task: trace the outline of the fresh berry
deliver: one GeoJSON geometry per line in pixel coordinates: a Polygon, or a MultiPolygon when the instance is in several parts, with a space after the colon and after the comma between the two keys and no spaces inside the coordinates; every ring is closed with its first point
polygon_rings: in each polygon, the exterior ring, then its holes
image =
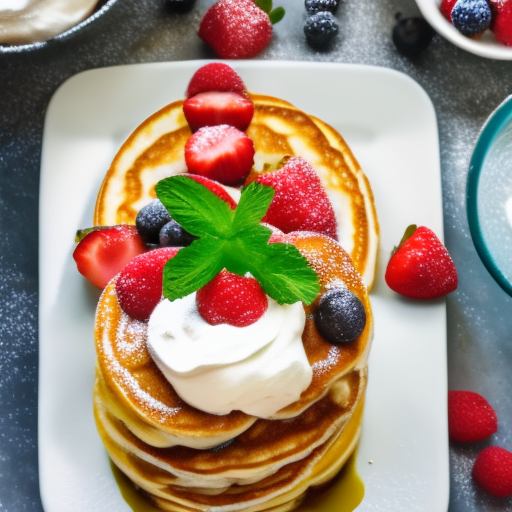
{"type": "Polygon", "coordinates": [[[212,91],[199,93],[186,100],[183,105],[183,111],[191,130],[194,132],[203,127],[225,124],[233,126],[244,132],[251,122],[254,112],[254,104],[250,99],[237,93],[229,92],[220,92],[212,91]]]}
{"type": "Polygon", "coordinates": [[[254,161],[254,145],[251,139],[241,131],[234,127],[226,125],[201,128],[190,137],[185,146],[185,162],[190,173],[204,176],[225,185],[232,186],[242,185],[250,172],[254,161]]]}
{"type": "Polygon", "coordinates": [[[448,252],[438,238],[429,228],[410,226],[407,230],[398,248],[391,257],[386,268],[385,277],[386,282],[392,290],[404,296],[417,299],[434,299],[445,295],[455,290],[458,284],[458,278],[455,266],[448,252]]]}
{"type": "Polygon", "coordinates": [[[164,0],[164,4],[167,9],[172,12],[180,13],[184,13],[190,11],[194,5],[196,0],[164,0]]]}
{"type": "Polygon", "coordinates": [[[290,157],[283,167],[275,171],[261,174],[256,181],[274,188],[275,195],[262,221],[275,226],[285,233],[296,231],[312,231],[324,234],[337,240],[337,224],[335,214],[332,206],[318,176],[311,165],[301,157],[290,157]]]}
{"type": "Polygon", "coordinates": [[[197,238],[183,229],[183,227],[173,219],[161,228],[159,236],[159,245],[162,247],[184,247],[189,245],[197,238]]]}
{"type": "Polygon", "coordinates": [[[318,12],[324,11],[328,11],[334,13],[338,6],[339,0],[305,0],[305,8],[308,13],[312,14],[318,12]]]}
{"type": "Polygon", "coordinates": [[[78,244],[73,253],[73,257],[76,263],[78,271],[94,285],[103,289],[114,276],[119,273],[126,264],[133,258],[145,252],[146,248],[135,226],[127,225],[119,225],[111,227],[95,229],[87,234],[78,244]]]}
{"type": "Polygon", "coordinates": [[[143,241],[147,244],[159,244],[159,234],[162,227],[172,219],[166,208],[159,199],[154,199],[150,202],[141,208],[137,214],[135,223],[138,231],[143,241]]]}
{"type": "Polygon", "coordinates": [[[396,17],[397,21],[392,32],[392,40],[399,53],[410,58],[418,58],[426,49],[430,45],[435,33],[433,29],[424,18],[418,17],[403,18],[399,13],[396,17]]]}
{"type": "Polygon", "coordinates": [[[490,2],[490,6],[493,14],[490,28],[494,35],[497,41],[507,46],[512,46],[512,0],[506,0],[504,1],[498,1],[490,2]]]}
{"type": "Polygon", "coordinates": [[[195,181],[200,183],[226,202],[232,209],[236,208],[237,204],[234,199],[230,196],[224,187],[217,182],[211,179],[195,174],[189,174],[185,176],[187,176],[195,181]]]}
{"type": "Polygon", "coordinates": [[[338,345],[351,342],[355,340],[360,336],[364,329],[366,324],[366,313],[363,305],[359,298],[349,290],[345,288],[333,288],[323,294],[317,307],[314,313],[314,318],[317,329],[323,338],[330,343],[338,345]]]}
{"type": "Polygon", "coordinates": [[[224,323],[238,327],[245,327],[257,321],[264,314],[268,307],[268,299],[257,280],[251,277],[238,276],[224,269],[205,286],[196,292],[196,302],[198,310],[202,318],[211,325],[216,325],[224,323]]]}
{"type": "Polygon", "coordinates": [[[512,495],[512,452],[496,446],[491,446],[483,449],[479,454],[472,469],[472,475],[476,483],[486,491],[497,497],[502,498],[512,495]]]}
{"type": "Polygon", "coordinates": [[[179,249],[172,247],[167,247],[149,251],[131,260],[120,273],[116,281],[116,291],[119,303],[124,312],[134,319],[143,321],[147,320],[162,297],[163,279],[163,269],[168,260],[175,256],[179,249]]]}
{"type": "Polygon", "coordinates": [[[455,4],[457,0],[442,0],[440,6],[440,10],[443,15],[448,21],[452,22],[451,14],[453,7],[455,4]]]}
{"type": "Polygon", "coordinates": [[[450,390],[448,393],[448,417],[449,433],[450,439],[456,442],[473,442],[480,441],[487,438],[496,432],[498,427],[497,418],[495,411],[486,399],[479,394],[471,391],[450,390]]]}
{"type": "Polygon", "coordinates": [[[466,36],[476,36],[484,32],[490,26],[491,20],[491,11],[487,0],[457,0],[451,12],[452,22],[459,32],[466,36]]]}
{"type": "Polygon", "coordinates": [[[245,59],[254,57],[263,51],[271,41],[273,28],[269,15],[259,7],[251,0],[219,0],[211,6],[204,16],[200,24],[198,34],[222,59],[245,59]]]}
{"type": "Polygon", "coordinates": [[[327,46],[339,32],[339,24],[337,19],[332,12],[326,11],[320,11],[315,13],[308,15],[304,24],[304,31],[307,41],[311,46],[319,48],[327,46]]]}
{"type": "Polygon", "coordinates": [[[242,79],[234,70],[231,66],[221,62],[213,62],[205,65],[200,68],[195,72],[190,81],[186,93],[186,97],[189,98],[199,93],[212,91],[223,92],[231,92],[238,93],[245,96],[247,93],[245,85],[242,79]]]}

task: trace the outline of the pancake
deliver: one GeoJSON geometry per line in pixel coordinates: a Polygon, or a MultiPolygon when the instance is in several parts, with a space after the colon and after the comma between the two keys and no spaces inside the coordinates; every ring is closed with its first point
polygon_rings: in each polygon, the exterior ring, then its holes
{"type": "MultiPolygon", "coordinates": [[[[286,101],[268,96],[250,94],[255,106],[254,117],[246,133],[253,141],[256,149],[254,167],[247,181],[252,180],[260,173],[277,164],[284,156],[291,155],[301,156],[311,164],[317,173],[333,205],[338,225],[338,241],[350,255],[357,270],[362,275],[366,286],[370,289],[374,278],[379,230],[372,192],[368,181],[345,141],[333,128],[321,121],[302,112],[286,101]]],[[[191,134],[182,109],[183,101],[177,101],[166,106],[143,122],[128,138],[117,153],[105,177],[98,195],[94,215],[94,225],[105,226],[123,223],[134,224],[137,211],[156,197],[154,189],[157,182],[166,177],[187,172],[184,157],[184,146],[191,134]]]]}

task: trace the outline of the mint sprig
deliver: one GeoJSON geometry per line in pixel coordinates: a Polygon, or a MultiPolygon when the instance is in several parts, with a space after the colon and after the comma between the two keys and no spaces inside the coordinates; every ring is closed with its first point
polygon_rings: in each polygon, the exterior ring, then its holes
{"type": "Polygon", "coordinates": [[[163,279],[163,294],[171,301],[185,296],[201,288],[223,269],[241,275],[249,273],[256,278],[266,293],[280,304],[290,304],[299,301],[310,304],[318,294],[320,287],[317,275],[294,245],[280,243],[268,244],[272,230],[260,224],[275,194],[272,188],[255,182],[244,188],[237,208],[233,211],[228,204],[203,185],[185,176],[175,176],[161,181],[156,185],[157,195],[172,216],[186,231],[198,237],[190,246],[183,248],[165,265],[163,279]]]}

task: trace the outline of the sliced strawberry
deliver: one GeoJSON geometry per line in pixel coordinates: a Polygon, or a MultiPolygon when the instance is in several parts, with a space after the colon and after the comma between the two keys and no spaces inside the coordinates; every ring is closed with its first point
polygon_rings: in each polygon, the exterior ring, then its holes
{"type": "MultiPolygon", "coordinates": [[[[477,484],[485,490],[496,497],[503,498],[512,495],[512,453],[506,449],[496,446],[491,446],[484,448],[479,454],[472,469],[472,475],[477,484]]],[[[505,506],[504,510],[509,507],[505,506]]]]}
{"type": "Polygon", "coordinates": [[[221,62],[213,62],[203,66],[197,70],[191,79],[186,92],[186,97],[189,98],[199,93],[212,91],[225,92],[231,92],[238,93],[244,96],[247,95],[246,87],[241,77],[235,72],[231,66],[221,62]]]}
{"type": "Polygon", "coordinates": [[[207,177],[225,185],[234,186],[243,184],[253,165],[255,152],[253,142],[241,131],[231,126],[225,125],[201,128],[190,137],[185,146],[185,161],[190,173],[207,177]]]}
{"type": "Polygon", "coordinates": [[[200,183],[226,202],[227,202],[231,209],[235,209],[237,205],[236,201],[232,198],[223,186],[217,182],[213,180],[197,174],[187,174],[186,176],[191,178],[200,183]]]}
{"type": "Polygon", "coordinates": [[[476,392],[460,390],[450,390],[448,393],[448,412],[449,434],[451,440],[457,442],[473,442],[480,441],[487,438],[496,432],[498,427],[498,423],[497,416],[493,408],[485,398],[476,392]]]}
{"type": "Polygon", "coordinates": [[[180,248],[172,247],[166,247],[149,251],[132,259],[121,271],[116,281],[116,291],[119,303],[124,312],[134,319],[144,321],[148,320],[153,310],[162,298],[163,278],[163,270],[166,263],[177,254],[180,248]]]}
{"type": "Polygon", "coordinates": [[[87,234],[78,244],[73,252],[73,256],[79,272],[94,285],[103,289],[107,284],[131,259],[147,250],[135,226],[129,225],[118,225],[116,226],[96,229],[87,234]]]}
{"type": "Polygon", "coordinates": [[[251,277],[245,277],[223,270],[205,286],[196,292],[196,302],[198,310],[202,318],[211,325],[216,325],[224,323],[238,327],[244,327],[257,321],[264,314],[268,307],[268,299],[257,280],[251,277]]]}
{"type": "Polygon", "coordinates": [[[429,228],[410,226],[399,247],[391,257],[386,268],[385,277],[386,282],[392,290],[404,296],[417,299],[432,299],[441,297],[455,290],[458,285],[458,278],[456,269],[452,259],[446,249],[435,234],[429,228]],[[413,234],[409,237],[409,230],[413,234]]]}
{"type": "Polygon", "coordinates": [[[267,211],[263,221],[275,226],[285,233],[289,233],[293,231],[313,231],[327,235],[337,240],[337,224],[334,211],[318,176],[311,165],[301,157],[290,157],[283,167],[275,171],[262,174],[255,181],[274,188],[275,194],[271,204],[267,211]]]}
{"type": "Polygon", "coordinates": [[[204,16],[200,24],[198,34],[221,58],[230,59],[244,59],[254,57],[264,50],[270,42],[272,37],[272,24],[268,14],[259,7],[251,0],[219,0],[211,6],[204,16]]]}
{"type": "Polygon", "coordinates": [[[212,126],[224,124],[230,125],[235,127],[242,131],[246,130],[252,119],[254,112],[254,106],[251,100],[237,93],[229,92],[219,92],[212,91],[199,93],[185,101],[183,107],[184,114],[190,127],[193,132],[204,126],[212,126]]]}

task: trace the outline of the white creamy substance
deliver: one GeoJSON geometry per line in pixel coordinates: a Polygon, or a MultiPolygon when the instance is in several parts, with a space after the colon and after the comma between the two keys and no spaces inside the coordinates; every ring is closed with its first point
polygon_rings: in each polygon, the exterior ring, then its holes
{"type": "Polygon", "coordinates": [[[302,302],[281,306],[269,298],[268,310],[257,322],[242,328],[224,324],[212,326],[202,319],[196,307],[195,292],[187,297],[171,302],[165,299],[156,307],[149,320],[147,344],[150,355],[181,398],[189,404],[203,411],[214,414],[227,414],[235,409],[262,418],[272,417],[277,411],[299,399],[300,395],[311,383],[312,370],[305,353],[301,338],[305,323],[305,315],[302,302]]]}
{"type": "Polygon", "coordinates": [[[52,37],[64,32],[80,22],[90,15],[97,4],[99,0],[0,0],[0,43],[15,44],[25,44],[35,42],[45,41],[52,37]]]}

